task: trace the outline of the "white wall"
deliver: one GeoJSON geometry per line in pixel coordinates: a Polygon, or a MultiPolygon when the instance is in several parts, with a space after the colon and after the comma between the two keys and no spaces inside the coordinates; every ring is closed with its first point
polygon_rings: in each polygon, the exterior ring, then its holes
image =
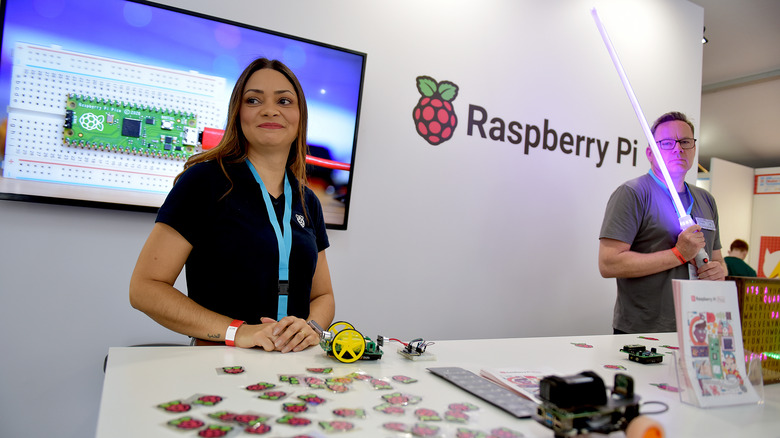
{"type": "Polygon", "coordinates": [[[719,217],[720,235],[723,256],[727,256],[731,243],[736,239],[742,239],[749,243],[751,239],[751,226],[753,206],[754,169],[741,165],[712,157],[710,165],[710,192],[715,198],[718,208],[719,217]]]}
{"type": "MultiPolygon", "coordinates": [[[[643,134],[589,13],[590,6],[597,6],[648,119],[672,109],[684,111],[699,125],[703,9],[685,1],[628,2],[619,0],[538,2],[530,0],[365,2],[361,0],[278,2],[258,7],[256,1],[165,0],[167,4],[368,53],[349,230],[331,232],[328,254],[337,300],[337,318],[350,321],[368,336],[444,339],[610,333],[615,281],[600,278],[597,269],[598,234],[605,202],[618,183],[647,171],[643,134]],[[589,155],[529,148],[468,133],[469,105],[483,106],[491,118],[543,128],[546,119],[552,129],[610,142],[602,161],[594,147],[589,155]],[[414,79],[421,74],[455,82],[461,90],[453,104],[460,121],[453,139],[434,148],[413,131],[412,110],[419,98],[414,79]],[[620,137],[638,145],[636,166],[630,157],[618,164],[617,143],[620,137]]],[[[183,340],[129,307],[126,286],[137,255],[153,223],[152,214],[0,201],[0,287],[3,342],[0,435],[81,437],[94,431],[102,379],[101,362],[109,346],[183,340]]]]}
{"type": "MultiPolygon", "coordinates": [[[[761,237],[774,237],[780,239],[780,194],[754,194],[756,175],[780,175],[780,167],[755,169],[713,157],[711,161],[709,177],[710,191],[715,198],[718,206],[720,225],[720,234],[723,256],[728,255],[729,246],[733,240],[739,238],[749,243],[749,250],[746,262],[760,273],[759,262],[762,250],[761,245],[761,237]]],[[[780,255],[769,252],[765,273],[767,276],[776,265],[780,255]]]]}

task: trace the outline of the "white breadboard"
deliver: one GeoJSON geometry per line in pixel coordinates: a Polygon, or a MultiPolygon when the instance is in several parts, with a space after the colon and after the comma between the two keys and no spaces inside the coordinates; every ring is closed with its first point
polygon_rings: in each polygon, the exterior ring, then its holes
{"type": "Polygon", "coordinates": [[[3,164],[3,177],[8,178],[155,193],[167,193],[175,177],[182,169],[183,161],[118,152],[68,147],[63,141],[66,99],[69,93],[110,100],[191,113],[197,115],[199,132],[205,127],[222,128],[225,120],[225,104],[222,100],[225,90],[225,79],[193,72],[172,70],[68,51],[55,47],[45,47],[17,42],[15,46],[10,97],[5,157],[3,164]]]}

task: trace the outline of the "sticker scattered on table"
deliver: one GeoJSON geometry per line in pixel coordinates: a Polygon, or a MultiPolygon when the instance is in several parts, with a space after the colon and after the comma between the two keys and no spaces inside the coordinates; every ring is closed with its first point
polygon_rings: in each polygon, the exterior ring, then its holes
{"type": "Polygon", "coordinates": [[[407,376],[401,375],[397,375],[392,377],[393,380],[398,382],[401,383],[408,384],[417,382],[418,380],[407,376]]]}
{"type": "Polygon", "coordinates": [[[284,424],[296,427],[307,426],[312,423],[308,418],[296,416],[291,414],[288,414],[276,420],[276,422],[280,424],[284,424]]]}
{"type": "Polygon", "coordinates": [[[589,344],[585,343],[570,343],[573,345],[577,347],[584,348],[593,348],[593,346],[589,344]]]}
{"type": "Polygon", "coordinates": [[[346,418],[366,418],[366,411],[363,409],[338,408],[337,408],[331,412],[336,416],[346,418]]]}
{"type": "Polygon", "coordinates": [[[418,421],[441,421],[442,419],[440,415],[435,411],[431,409],[425,408],[419,408],[414,411],[414,415],[417,417],[418,421]]]}
{"type": "Polygon", "coordinates": [[[217,368],[217,373],[220,374],[229,374],[233,375],[237,374],[241,374],[245,372],[245,368],[242,366],[230,366],[226,367],[223,367],[217,368]]]}
{"type": "Polygon", "coordinates": [[[168,425],[176,429],[183,430],[190,430],[197,429],[205,425],[205,422],[194,418],[190,416],[185,416],[167,422],[168,425]]]}
{"type": "Polygon", "coordinates": [[[398,392],[394,392],[394,393],[382,395],[382,399],[388,403],[392,405],[404,406],[416,404],[420,402],[422,398],[418,396],[409,394],[405,394],[398,392]]]}
{"type": "Polygon", "coordinates": [[[354,429],[354,423],[349,422],[345,421],[321,421],[317,424],[325,431],[330,433],[335,432],[343,432],[350,431],[354,429]]]}
{"type": "Polygon", "coordinates": [[[657,383],[659,384],[654,383],[650,383],[650,384],[659,388],[660,389],[671,392],[679,392],[679,390],[677,387],[664,383],[657,383]]]}

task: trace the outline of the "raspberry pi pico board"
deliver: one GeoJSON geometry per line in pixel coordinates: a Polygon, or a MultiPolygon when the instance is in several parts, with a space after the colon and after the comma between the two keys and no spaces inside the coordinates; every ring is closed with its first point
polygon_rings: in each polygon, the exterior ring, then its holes
{"type": "Polygon", "coordinates": [[[196,115],[159,108],[107,100],[72,94],[67,97],[64,128],[64,142],[67,146],[93,149],[153,157],[185,160],[190,156],[199,151],[198,143],[197,120],[196,115]]]}

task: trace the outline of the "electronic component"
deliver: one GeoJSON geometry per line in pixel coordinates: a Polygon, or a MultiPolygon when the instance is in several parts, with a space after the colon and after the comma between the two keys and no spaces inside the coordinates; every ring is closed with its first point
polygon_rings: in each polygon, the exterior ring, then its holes
{"type": "Polygon", "coordinates": [[[213,148],[217,146],[221,140],[224,133],[224,131],[213,128],[205,127],[202,132],[198,134],[198,138],[197,141],[201,143],[203,149],[208,150],[213,148]]]}
{"type": "Polygon", "coordinates": [[[320,345],[327,355],[334,357],[341,362],[346,363],[350,363],[359,360],[376,360],[381,359],[383,353],[380,348],[383,344],[384,338],[379,336],[376,342],[358,332],[352,325],[344,321],[334,322],[327,330],[323,330],[316,321],[311,320],[307,323],[320,337],[320,345]]]}
{"type": "Polygon", "coordinates": [[[186,160],[193,154],[201,151],[198,144],[197,119],[195,115],[174,111],[70,94],[66,102],[63,141],[69,146],[156,157],[186,160]]]}
{"type": "Polygon", "coordinates": [[[133,137],[137,138],[141,137],[141,121],[135,119],[125,118],[122,122],[122,128],[121,132],[122,136],[129,137],[133,137]]]}
{"type": "Polygon", "coordinates": [[[644,345],[634,344],[629,345],[625,345],[620,351],[629,355],[629,360],[639,363],[644,364],[660,363],[663,359],[663,354],[658,354],[656,348],[652,348],[648,351],[644,345]]]}
{"type": "Polygon", "coordinates": [[[436,357],[426,352],[427,347],[433,344],[433,342],[426,342],[421,337],[408,342],[403,349],[399,349],[398,353],[408,359],[413,360],[434,360],[436,357]]]}
{"type": "Polygon", "coordinates": [[[432,373],[472,394],[519,418],[526,418],[531,417],[532,413],[536,411],[536,403],[520,396],[511,391],[496,384],[468,370],[458,367],[432,367],[427,369],[432,373]]]}
{"type": "Polygon", "coordinates": [[[606,404],[607,400],[603,381],[598,375],[591,371],[587,371],[580,374],[562,377],[553,375],[545,377],[540,383],[540,398],[554,404],[558,407],[564,409],[569,409],[580,406],[598,406],[606,404]]]}
{"type": "Polygon", "coordinates": [[[534,411],[533,418],[539,423],[553,430],[555,437],[569,437],[593,433],[608,434],[621,430],[625,431],[627,437],[643,437],[648,436],[663,437],[663,429],[658,423],[643,416],[639,416],[639,398],[634,392],[634,383],[632,377],[618,372],[614,378],[614,386],[609,397],[603,381],[594,371],[586,371],[572,376],[547,376],[540,381],[540,396],[541,402],[534,411]],[[649,432],[653,434],[644,435],[649,432]]]}

